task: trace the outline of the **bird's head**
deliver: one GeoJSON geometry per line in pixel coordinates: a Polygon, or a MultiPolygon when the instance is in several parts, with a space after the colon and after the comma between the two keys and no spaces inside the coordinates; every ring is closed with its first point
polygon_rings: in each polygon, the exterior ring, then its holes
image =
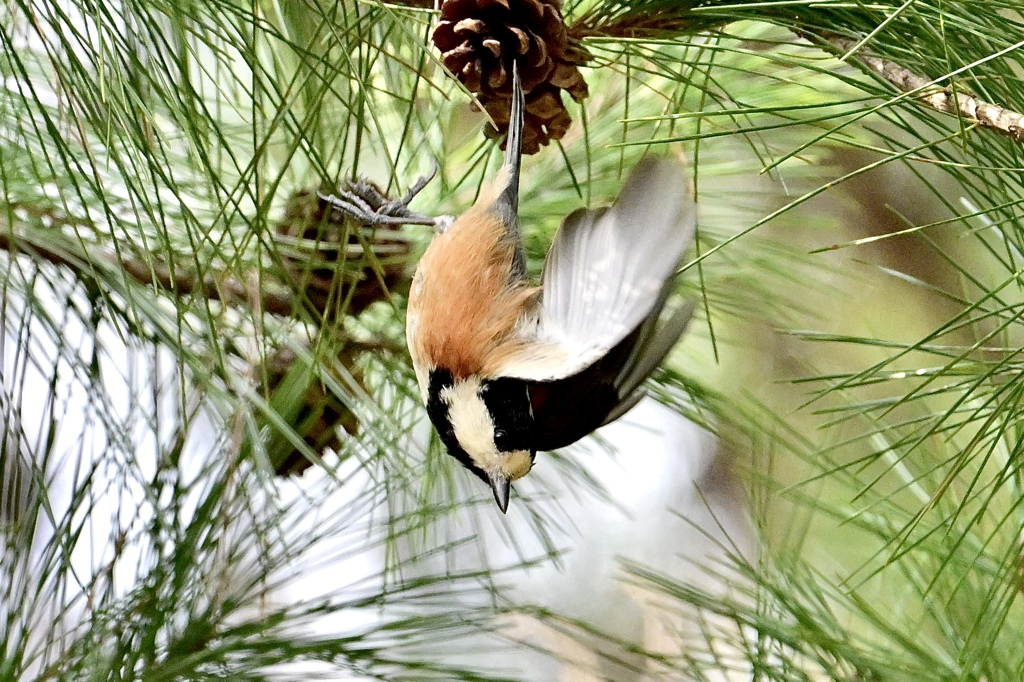
{"type": "Polygon", "coordinates": [[[532,468],[536,452],[532,445],[533,418],[527,384],[521,380],[505,378],[485,379],[473,376],[456,380],[447,370],[435,369],[430,376],[428,396],[428,413],[449,453],[490,486],[501,511],[505,512],[509,502],[511,482],[525,476],[532,468]]]}

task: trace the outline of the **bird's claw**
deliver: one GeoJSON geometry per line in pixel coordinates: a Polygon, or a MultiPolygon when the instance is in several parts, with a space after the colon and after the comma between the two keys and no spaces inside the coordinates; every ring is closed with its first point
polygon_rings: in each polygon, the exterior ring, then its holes
{"type": "Polygon", "coordinates": [[[426,175],[419,178],[412,186],[406,195],[400,199],[389,202],[385,207],[386,209],[402,211],[408,212],[408,205],[429,183],[437,174],[439,167],[437,163],[433,162],[432,170],[426,175]]]}
{"type": "Polygon", "coordinates": [[[319,198],[334,209],[365,225],[373,226],[410,224],[429,225],[439,232],[443,232],[452,221],[448,215],[437,218],[423,215],[409,210],[408,205],[437,174],[438,166],[435,161],[432,171],[415,182],[406,195],[398,199],[391,200],[374,184],[365,180],[346,181],[343,187],[335,194],[318,193],[319,198]]]}

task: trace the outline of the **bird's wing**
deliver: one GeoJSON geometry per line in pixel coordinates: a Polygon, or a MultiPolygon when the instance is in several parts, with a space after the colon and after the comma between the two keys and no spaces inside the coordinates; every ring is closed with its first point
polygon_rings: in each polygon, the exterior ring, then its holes
{"type": "Polygon", "coordinates": [[[659,315],[664,304],[664,299],[656,305],[656,311],[597,361],[571,375],[554,380],[528,381],[534,425],[534,447],[539,450],[553,450],[573,443],[600,427],[617,419],[631,409],[644,395],[643,382],[668,354],[688,325],[695,307],[694,301],[687,302],[667,315],[659,315]]]}
{"type": "MultiPolygon", "coordinates": [[[[605,209],[580,209],[567,216],[557,233],[545,263],[539,307],[523,335],[528,341],[504,357],[499,370],[500,375],[544,382],[575,376],[607,355],[632,333],[641,333],[644,321],[663,307],[667,289],[695,232],[696,211],[683,163],[669,158],[648,157],[638,163],[613,206],[605,209]]],[[[669,350],[636,356],[626,365],[647,369],[640,381],[653,369],[645,359],[657,357],[656,365],[669,350]]],[[[657,332],[655,321],[642,332],[663,343],[669,336],[657,332]]]]}

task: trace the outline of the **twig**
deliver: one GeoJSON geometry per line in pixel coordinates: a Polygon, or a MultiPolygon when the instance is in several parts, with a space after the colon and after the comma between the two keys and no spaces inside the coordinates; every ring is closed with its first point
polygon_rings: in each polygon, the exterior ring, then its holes
{"type": "Polygon", "coordinates": [[[928,106],[940,112],[960,115],[969,123],[993,130],[1018,142],[1024,141],[1024,115],[992,103],[987,102],[973,95],[938,85],[932,80],[914,73],[908,69],[893,62],[875,56],[858,47],[858,42],[848,38],[832,34],[814,34],[818,38],[835,48],[841,54],[849,53],[899,90],[909,94],[928,106]]]}
{"type": "MultiPolygon", "coordinates": [[[[172,270],[168,264],[138,259],[120,259],[111,252],[100,256],[105,262],[121,270],[137,282],[170,292],[178,296],[186,296],[197,293],[211,300],[218,300],[228,304],[243,302],[248,303],[250,299],[249,291],[243,283],[233,276],[218,278],[208,275],[202,278],[195,272],[180,266],[172,270]]],[[[20,238],[10,231],[0,231],[0,250],[15,254],[21,252],[58,266],[64,267],[82,277],[94,278],[93,266],[84,258],[80,258],[73,254],[45,247],[28,239],[20,238]]],[[[261,303],[263,310],[282,316],[290,316],[296,312],[298,302],[292,293],[282,288],[278,290],[262,290],[261,303]]]]}
{"type": "MultiPolygon", "coordinates": [[[[195,272],[177,267],[172,275],[170,267],[163,263],[150,263],[132,259],[120,261],[114,258],[109,259],[116,265],[120,265],[126,273],[138,282],[168,291],[180,297],[197,293],[211,300],[219,300],[226,304],[244,303],[248,305],[252,305],[252,290],[236,277],[229,276],[218,279],[210,275],[201,278],[195,272]]],[[[259,292],[259,304],[263,311],[278,315],[287,316],[294,315],[298,309],[298,302],[292,293],[283,289],[277,290],[269,289],[265,281],[259,292]]]]}

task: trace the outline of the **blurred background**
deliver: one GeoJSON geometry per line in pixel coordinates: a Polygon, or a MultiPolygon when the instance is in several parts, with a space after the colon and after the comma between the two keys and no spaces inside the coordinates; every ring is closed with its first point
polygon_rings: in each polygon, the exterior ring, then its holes
{"type": "Polygon", "coordinates": [[[583,0],[562,5],[536,0],[450,0],[442,5],[343,0],[272,3],[36,0],[0,10],[0,306],[0,419],[0,585],[0,670],[4,679],[501,680],[1020,680],[1023,676],[1021,589],[1020,356],[1021,344],[1021,4],[1014,2],[757,3],[583,0]],[[456,214],[469,207],[502,158],[493,134],[505,82],[483,50],[516,49],[510,21],[527,37],[539,94],[529,104],[538,152],[524,159],[521,210],[534,275],[563,215],[613,201],[631,167],[647,152],[686,157],[698,199],[698,243],[680,277],[679,295],[699,300],[698,316],[638,407],[588,440],[539,459],[502,517],[487,490],[444,453],[425,416],[403,341],[408,278],[432,234],[426,226],[372,228],[325,208],[315,196],[360,178],[375,184],[376,209],[439,168],[409,208],[424,215],[456,214]]]}

